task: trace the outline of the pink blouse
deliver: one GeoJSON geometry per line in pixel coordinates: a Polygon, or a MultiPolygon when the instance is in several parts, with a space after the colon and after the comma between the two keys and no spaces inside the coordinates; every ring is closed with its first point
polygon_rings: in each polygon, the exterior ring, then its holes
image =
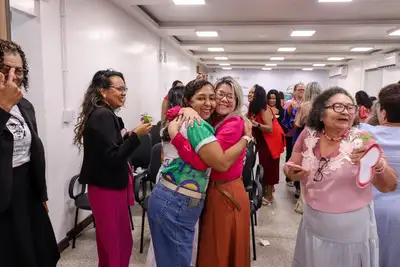
{"type": "MultiPolygon", "coordinates": [[[[228,149],[232,146],[239,142],[243,134],[244,126],[243,119],[238,116],[233,116],[226,119],[217,127],[215,135],[221,147],[224,151],[228,149]]],[[[177,148],[179,156],[183,160],[197,169],[202,169],[206,167],[205,163],[201,160],[197,153],[193,150],[188,140],[178,133],[170,142],[177,148]]],[[[245,149],[242,153],[238,159],[231,167],[227,172],[219,172],[212,169],[210,179],[215,180],[233,180],[237,178],[242,176],[243,166],[243,161],[245,154],[245,149]]]]}
{"type": "Polygon", "coordinates": [[[358,165],[352,164],[349,158],[354,148],[361,146],[367,142],[374,143],[373,139],[368,137],[366,134],[355,128],[351,129],[347,137],[341,141],[339,150],[326,159],[321,158],[319,143],[321,134],[306,127],[299,137],[294,147],[294,154],[290,160],[295,163],[298,162],[299,156],[301,156],[301,165],[305,168],[311,171],[309,177],[301,181],[304,187],[304,201],[311,207],[316,210],[328,213],[343,213],[357,210],[366,206],[372,202],[372,185],[370,184],[364,188],[360,188],[356,183],[358,169],[358,165]],[[315,181],[316,176],[320,176],[316,179],[321,181],[315,181]]]}

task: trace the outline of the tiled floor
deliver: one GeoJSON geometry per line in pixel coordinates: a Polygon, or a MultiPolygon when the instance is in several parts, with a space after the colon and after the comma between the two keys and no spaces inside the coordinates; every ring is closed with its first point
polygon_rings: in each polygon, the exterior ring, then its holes
{"type": "MultiPolygon", "coordinates": [[[[259,212],[258,217],[258,226],[256,226],[257,254],[257,261],[253,261],[252,267],[290,267],[293,254],[297,229],[301,216],[295,213],[293,209],[295,202],[294,195],[294,189],[286,186],[283,180],[276,188],[276,194],[275,192],[276,202],[272,206],[262,207],[259,212]],[[270,241],[270,246],[262,246],[259,241],[260,238],[270,241]]],[[[62,254],[62,258],[58,266],[61,267],[97,267],[97,260],[95,238],[95,233],[94,229],[88,229],[78,238],[76,249],[69,248],[62,254]]],[[[147,251],[149,244],[149,229],[146,225],[145,232],[145,251],[141,255],[139,252],[141,217],[141,208],[136,206],[132,209],[134,220],[135,230],[133,231],[134,243],[134,249],[130,267],[143,267],[145,262],[147,251]]]]}

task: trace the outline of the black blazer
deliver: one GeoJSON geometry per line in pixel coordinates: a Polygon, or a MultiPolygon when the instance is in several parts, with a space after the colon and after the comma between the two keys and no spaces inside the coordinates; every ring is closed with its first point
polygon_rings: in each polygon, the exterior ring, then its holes
{"type": "MultiPolygon", "coordinates": [[[[37,194],[38,200],[44,202],[48,200],[45,176],[45,154],[43,145],[38,135],[37,126],[34,107],[29,101],[24,98],[19,102],[18,106],[31,132],[32,137],[31,150],[31,174],[33,179],[34,189],[37,194]]],[[[13,172],[12,164],[14,141],[12,133],[8,129],[6,125],[11,115],[7,112],[0,108],[0,213],[6,210],[9,205],[12,192],[13,172]]]]}
{"type": "Polygon", "coordinates": [[[80,182],[83,184],[88,184],[111,189],[122,189],[127,187],[129,177],[128,174],[128,159],[134,150],[139,146],[140,142],[136,134],[132,133],[129,137],[123,139],[120,131],[124,128],[121,124],[121,119],[117,117],[111,108],[107,104],[94,109],[87,119],[83,135],[83,148],[84,152],[83,163],[80,175],[80,182]]]}

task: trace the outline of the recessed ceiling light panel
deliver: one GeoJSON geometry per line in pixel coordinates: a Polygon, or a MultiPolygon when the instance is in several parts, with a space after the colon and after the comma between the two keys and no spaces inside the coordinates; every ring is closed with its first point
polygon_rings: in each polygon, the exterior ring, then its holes
{"type": "Polygon", "coordinates": [[[396,29],[391,31],[387,34],[390,36],[400,36],[400,29],[396,29]]]}
{"type": "Polygon", "coordinates": [[[330,57],[326,60],[331,61],[340,61],[345,59],[342,57],[330,57]]]}
{"type": "Polygon", "coordinates": [[[208,51],[211,52],[223,52],[224,50],[224,48],[214,47],[208,48],[208,51]]]}
{"type": "Polygon", "coordinates": [[[215,60],[228,60],[228,57],[214,57],[215,60]]]}
{"type": "Polygon", "coordinates": [[[279,52],[292,52],[296,51],[296,48],[294,47],[281,47],[283,48],[279,48],[278,51],[279,52]]]}
{"type": "Polygon", "coordinates": [[[313,64],[314,67],[324,67],[327,65],[325,64],[320,64],[316,63],[318,64],[313,64]]]}
{"type": "Polygon", "coordinates": [[[304,68],[301,70],[306,71],[313,71],[313,68],[304,68]]]}
{"type": "Polygon", "coordinates": [[[218,65],[222,66],[230,66],[230,64],[228,63],[222,63],[218,65]]]}
{"type": "Polygon", "coordinates": [[[264,65],[266,66],[277,66],[277,64],[268,63],[266,64],[264,65]]]}
{"type": "Polygon", "coordinates": [[[225,70],[232,70],[232,68],[230,67],[225,67],[221,69],[225,70]]]}
{"type": "Polygon", "coordinates": [[[312,36],[317,32],[314,30],[296,30],[291,33],[292,38],[293,37],[308,37],[312,36]]]}
{"type": "Polygon", "coordinates": [[[277,61],[283,61],[284,59],[284,57],[271,57],[270,60],[277,61]]]}
{"type": "Polygon", "coordinates": [[[365,52],[369,51],[373,49],[373,47],[353,47],[355,48],[351,48],[350,51],[355,52],[365,52]]]}
{"type": "Polygon", "coordinates": [[[205,5],[205,0],[173,0],[176,5],[205,5]]]}
{"type": "Polygon", "coordinates": [[[200,37],[218,37],[218,32],[214,31],[196,31],[197,36],[200,37]]]}
{"type": "Polygon", "coordinates": [[[354,0],[318,0],[318,2],[323,3],[331,3],[346,2],[351,2],[354,0]]]}
{"type": "Polygon", "coordinates": [[[262,68],[263,71],[267,71],[272,70],[272,68],[262,68]]]}

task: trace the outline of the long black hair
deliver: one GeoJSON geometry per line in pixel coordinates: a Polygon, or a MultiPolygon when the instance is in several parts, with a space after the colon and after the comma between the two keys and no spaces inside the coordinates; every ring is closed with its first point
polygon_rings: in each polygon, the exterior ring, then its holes
{"type": "Polygon", "coordinates": [[[276,107],[279,111],[283,110],[282,104],[281,102],[282,96],[281,96],[283,93],[276,90],[277,89],[274,89],[270,90],[267,94],[267,103],[269,103],[269,100],[271,95],[275,95],[276,99],[276,107]]]}
{"type": "Polygon", "coordinates": [[[253,101],[250,102],[249,109],[249,113],[253,115],[256,115],[260,113],[263,108],[265,111],[267,104],[267,97],[265,89],[257,84],[255,85],[254,86],[255,90],[254,92],[253,101]]]}
{"type": "MultiPolygon", "coordinates": [[[[193,80],[188,83],[184,88],[183,93],[181,104],[182,107],[190,107],[190,101],[192,98],[196,93],[198,91],[207,85],[213,86],[209,81],[205,80],[201,80],[197,79],[199,80],[193,80]]],[[[170,137],[168,133],[168,129],[169,121],[166,120],[163,125],[162,136],[161,136],[163,141],[171,141],[170,137]]]]}
{"type": "Polygon", "coordinates": [[[183,93],[185,88],[184,86],[176,86],[172,88],[171,88],[168,93],[168,105],[169,109],[182,104],[183,93]]]}
{"type": "Polygon", "coordinates": [[[108,90],[112,84],[111,83],[110,78],[116,76],[120,77],[125,83],[124,75],[120,72],[109,69],[110,70],[101,70],[96,72],[86,92],[81,106],[82,110],[78,117],[75,127],[74,131],[75,135],[74,139],[74,143],[80,150],[83,145],[83,135],[85,127],[86,122],[89,116],[94,109],[104,104],[104,100],[102,94],[100,93],[100,89],[108,90]]]}
{"type": "Polygon", "coordinates": [[[355,96],[356,102],[359,107],[362,106],[367,107],[365,108],[371,109],[372,105],[373,105],[372,101],[368,95],[365,91],[358,91],[355,96]]]}
{"type": "Polygon", "coordinates": [[[172,84],[172,88],[177,86],[179,83],[184,84],[179,80],[175,80],[172,84]]]}

